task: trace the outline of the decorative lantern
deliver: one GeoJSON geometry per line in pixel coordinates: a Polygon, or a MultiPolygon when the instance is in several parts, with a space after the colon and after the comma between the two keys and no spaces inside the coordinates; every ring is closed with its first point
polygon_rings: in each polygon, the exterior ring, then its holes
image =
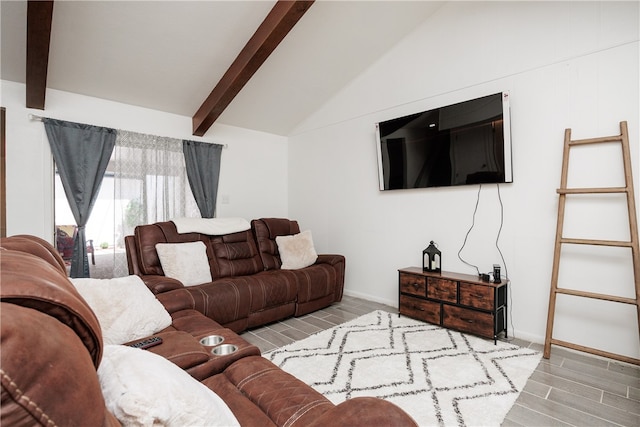
{"type": "Polygon", "coordinates": [[[430,241],[429,246],[423,250],[423,271],[437,272],[441,272],[441,252],[435,246],[433,241],[430,241]]]}

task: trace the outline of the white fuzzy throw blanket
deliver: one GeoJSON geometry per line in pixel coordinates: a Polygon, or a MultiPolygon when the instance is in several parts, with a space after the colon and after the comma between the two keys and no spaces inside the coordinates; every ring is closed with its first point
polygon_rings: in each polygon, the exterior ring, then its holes
{"type": "Polygon", "coordinates": [[[249,230],[250,228],[250,224],[245,218],[188,218],[184,217],[171,220],[176,226],[178,233],[189,233],[193,232],[210,235],[222,235],[249,230]]]}

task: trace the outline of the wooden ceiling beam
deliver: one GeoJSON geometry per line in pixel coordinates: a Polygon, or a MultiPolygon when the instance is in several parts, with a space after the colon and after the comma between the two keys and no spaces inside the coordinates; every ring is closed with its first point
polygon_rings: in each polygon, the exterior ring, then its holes
{"type": "Polygon", "coordinates": [[[53,6],[53,0],[43,1],[39,1],[29,0],[27,8],[27,38],[26,61],[26,107],[44,110],[47,81],[47,77],[53,6]]]}
{"type": "Polygon", "coordinates": [[[193,134],[197,136],[203,136],[274,50],[315,1],[287,1],[279,0],[275,5],[218,83],[192,118],[193,126],[193,134]]]}

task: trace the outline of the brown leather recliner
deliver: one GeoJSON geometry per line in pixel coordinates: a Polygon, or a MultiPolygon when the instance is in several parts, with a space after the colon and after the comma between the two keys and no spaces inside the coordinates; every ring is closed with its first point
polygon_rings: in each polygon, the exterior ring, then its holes
{"type": "Polygon", "coordinates": [[[297,234],[300,230],[297,221],[281,218],[264,218],[251,221],[251,229],[225,235],[214,236],[197,233],[179,233],[174,223],[170,221],[138,226],[133,235],[124,238],[130,274],[139,275],[154,294],[158,295],[171,290],[182,289],[192,297],[195,309],[224,326],[237,332],[294,316],[300,316],[328,306],[342,299],[344,283],[345,259],[343,255],[320,254],[313,265],[296,270],[283,270],[276,240],[278,236],[297,234]],[[158,243],[182,243],[202,241],[206,247],[212,281],[198,285],[185,287],[181,282],[165,276],[156,248],[158,243]]]}
{"type": "MultiPolygon", "coordinates": [[[[103,345],[99,323],[93,312],[61,270],[54,252],[46,244],[24,237],[0,239],[0,315],[1,338],[0,373],[1,393],[0,426],[58,425],[97,426],[120,426],[119,422],[106,408],[96,371],[101,361],[103,345]]],[[[356,398],[335,406],[319,393],[258,355],[245,355],[228,363],[220,362],[222,372],[205,377],[201,382],[222,398],[243,426],[315,426],[332,425],[369,426],[374,425],[415,426],[415,422],[398,407],[381,399],[369,398],[356,398]]],[[[208,333],[212,321],[189,307],[187,299],[171,298],[174,324],[163,333],[189,334],[208,333]]],[[[153,348],[160,354],[173,352],[166,342],[153,348]]],[[[229,339],[243,340],[228,329],[229,339]]]]}
{"type": "MultiPolygon", "coordinates": [[[[178,290],[160,295],[160,300],[172,318],[172,324],[166,328],[153,334],[163,339],[163,345],[153,347],[149,351],[159,354],[177,365],[199,380],[218,373],[240,358],[252,355],[260,355],[259,348],[249,343],[230,330],[222,326],[194,309],[193,300],[183,292],[178,290]],[[236,345],[238,351],[223,358],[212,355],[211,349],[200,344],[199,339],[211,335],[218,335],[223,337],[228,344],[236,345]]],[[[14,250],[35,255],[53,266],[75,292],[75,288],[67,280],[64,262],[55,248],[43,239],[29,235],[17,235],[7,238],[0,238],[0,247],[14,250]]]]}
{"type": "Polygon", "coordinates": [[[53,265],[33,255],[5,249],[0,251],[1,295],[2,299],[0,312],[1,342],[0,372],[2,388],[0,424],[4,426],[51,425],[71,425],[116,426],[120,423],[107,411],[96,373],[102,352],[102,341],[99,324],[95,316],[74,288],[53,265]]]}
{"type": "Polygon", "coordinates": [[[282,263],[276,241],[276,237],[296,234],[301,231],[298,222],[283,218],[262,218],[251,221],[251,225],[263,265],[265,270],[294,281],[297,285],[297,294],[295,316],[301,316],[328,306],[335,302],[341,301],[343,294],[345,267],[346,261],[344,255],[328,254],[319,254],[316,262],[311,266],[298,270],[281,270],[282,263]],[[327,284],[335,284],[335,286],[327,286],[327,284]]]}

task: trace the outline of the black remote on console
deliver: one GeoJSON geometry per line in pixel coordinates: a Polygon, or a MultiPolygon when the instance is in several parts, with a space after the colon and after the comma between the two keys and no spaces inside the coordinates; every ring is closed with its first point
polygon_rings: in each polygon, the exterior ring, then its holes
{"type": "Polygon", "coordinates": [[[162,344],[162,338],[155,336],[144,340],[137,342],[129,344],[128,345],[135,348],[146,349],[157,345],[162,344]]]}

